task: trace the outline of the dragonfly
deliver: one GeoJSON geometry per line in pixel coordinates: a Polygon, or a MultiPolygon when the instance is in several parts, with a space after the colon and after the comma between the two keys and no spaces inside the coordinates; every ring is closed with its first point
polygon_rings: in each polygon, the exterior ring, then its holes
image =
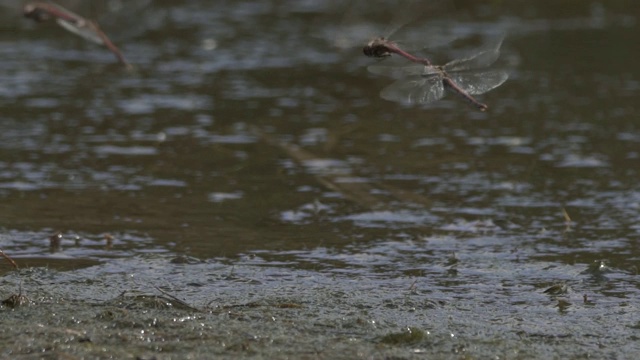
{"type": "MultiPolygon", "coordinates": [[[[455,11],[455,6],[454,2],[447,0],[431,0],[428,2],[418,0],[405,3],[394,15],[393,19],[386,32],[383,32],[384,36],[379,36],[372,38],[362,50],[366,56],[377,58],[385,58],[395,54],[403,57],[412,62],[428,66],[432,65],[431,61],[427,58],[414,55],[410,51],[423,50],[425,47],[418,44],[409,44],[402,42],[398,42],[389,38],[395,33],[410,23],[412,23],[422,16],[428,14],[432,18],[434,14],[445,13],[451,11],[455,11]]],[[[435,33],[427,34],[422,34],[423,40],[425,37],[442,43],[444,38],[452,36],[439,31],[436,39],[435,33]]],[[[435,27],[431,31],[438,31],[435,27]]]]}
{"type": "Polygon", "coordinates": [[[389,57],[393,53],[401,56],[412,62],[425,65],[426,66],[433,66],[429,58],[416,56],[402,49],[396,42],[392,41],[385,37],[378,37],[371,40],[367,45],[363,47],[363,52],[367,57],[382,58],[389,57]]]}
{"type": "Polygon", "coordinates": [[[122,53],[100,28],[96,21],[87,19],[68,10],[59,5],[48,2],[33,2],[24,6],[24,16],[38,22],[44,22],[53,19],[62,27],[68,31],[77,35],[91,42],[104,46],[108,49],[116,56],[117,60],[127,68],[131,68],[131,66],[127,61],[122,53]]]}
{"type": "MultiPolygon", "coordinates": [[[[421,50],[426,48],[412,40],[410,44],[400,41],[395,41],[395,35],[405,29],[408,24],[414,23],[428,14],[431,17],[454,10],[454,2],[449,0],[432,0],[428,1],[418,0],[402,0],[393,6],[393,11],[389,11],[391,18],[385,29],[378,29],[376,36],[371,37],[367,44],[362,49],[365,55],[377,58],[383,58],[396,54],[406,58],[413,62],[430,65],[429,59],[414,56],[411,51],[421,50]]],[[[362,2],[363,7],[356,7],[356,1],[347,11],[339,35],[334,42],[336,46],[343,48],[349,48],[355,45],[360,45],[367,36],[363,36],[364,31],[371,35],[370,31],[376,28],[370,24],[367,16],[372,9],[370,2],[362,2]]],[[[423,32],[421,37],[423,42],[425,37],[433,40],[437,31],[439,42],[442,37],[448,36],[435,27],[430,27],[427,35],[423,32]]],[[[406,38],[406,32],[402,38],[406,38]]]]}
{"type": "MultiPolygon", "coordinates": [[[[446,89],[456,93],[481,111],[486,111],[489,107],[472,96],[483,94],[503,84],[508,78],[509,74],[505,70],[485,69],[499,58],[502,38],[496,45],[465,58],[453,60],[443,65],[434,65],[425,58],[421,58],[408,54],[416,60],[411,60],[414,64],[402,67],[378,65],[372,65],[367,68],[371,73],[401,78],[383,89],[380,94],[383,99],[410,104],[422,104],[434,102],[442,98],[446,89]]],[[[395,48],[391,47],[386,50],[406,57],[401,53],[395,52],[395,48]]],[[[382,56],[389,56],[381,52],[382,56]]]]}

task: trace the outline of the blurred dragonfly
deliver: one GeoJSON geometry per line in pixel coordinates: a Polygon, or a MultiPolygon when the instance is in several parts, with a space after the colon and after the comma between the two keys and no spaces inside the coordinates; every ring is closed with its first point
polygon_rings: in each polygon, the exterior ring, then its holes
{"type": "Polygon", "coordinates": [[[408,59],[417,64],[400,67],[394,66],[372,65],[367,68],[371,73],[385,75],[400,79],[383,89],[380,94],[383,99],[410,104],[422,104],[437,101],[444,96],[445,89],[455,92],[480,110],[485,112],[489,107],[475,99],[472,95],[477,95],[485,93],[503,84],[508,78],[508,72],[501,70],[483,69],[494,63],[499,58],[502,39],[494,47],[477,53],[466,58],[451,61],[444,65],[432,65],[427,59],[414,57],[410,54],[415,60],[408,59]]]}
{"type": "Polygon", "coordinates": [[[38,22],[44,22],[53,19],[62,27],[68,31],[96,44],[104,46],[114,54],[119,62],[127,68],[131,68],[131,66],[126,60],[122,53],[100,28],[96,22],[82,17],[54,3],[42,2],[33,2],[24,6],[24,16],[38,22]]]}

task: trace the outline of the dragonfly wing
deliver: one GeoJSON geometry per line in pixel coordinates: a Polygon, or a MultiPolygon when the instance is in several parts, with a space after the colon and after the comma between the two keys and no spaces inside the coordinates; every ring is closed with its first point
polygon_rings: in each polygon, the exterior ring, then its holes
{"type": "Polygon", "coordinates": [[[380,94],[381,98],[392,101],[407,104],[420,104],[433,102],[442,98],[444,94],[444,86],[440,77],[433,76],[431,77],[417,77],[407,80],[399,80],[393,83],[382,90],[380,94]]]}
{"type": "Polygon", "coordinates": [[[425,71],[426,66],[417,64],[413,65],[403,66],[370,65],[367,68],[369,72],[378,75],[382,75],[397,79],[401,78],[405,78],[408,76],[415,76],[426,75],[425,71]]]}
{"type": "Polygon", "coordinates": [[[417,64],[405,66],[395,66],[375,65],[371,65],[367,67],[368,71],[374,74],[387,76],[398,79],[399,78],[405,78],[408,76],[428,76],[428,75],[440,73],[440,70],[436,67],[432,66],[428,66],[417,64]]]}
{"type": "Polygon", "coordinates": [[[87,40],[95,43],[100,45],[104,45],[104,41],[98,34],[98,33],[88,26],[88,22],[84,21],[80,23],[75,23],[68,21],[64,19],[59,18],[55,20],[59,25],[68,31],[73,33],[87,40]]]}
{"type": "Polygon", "coordinates": [[[502,42],[501,38],[500,41],[492,48],[481,51],[466,58],[453,60],[446,64],[444,67],[446,71],[450,71],[463,70],[486,67],[492,65],[499,57],[500,53],[500,49],[502,42]]]}
{"type": "Polygon", "coordinates": [[[476,95],[485,93],[503,84],[508,78],[508,74],[506,71],[494,70],[490,70],[486,71],[464,72],[449,74],[450,79],[458,86],[469,94],[472,95],[476,95]]]}

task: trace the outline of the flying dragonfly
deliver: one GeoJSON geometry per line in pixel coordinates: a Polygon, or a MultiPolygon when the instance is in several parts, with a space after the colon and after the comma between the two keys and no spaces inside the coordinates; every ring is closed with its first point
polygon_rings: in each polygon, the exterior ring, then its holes
{"type": "Polygon", "coordinates": [[[24,16],[38,22],[44,22],[53,19],[62,27],[68,31],[96,44],[104,46],[112,52],[121,64],[128,68],[132,67],[126,60],[122,53],[113,43],[101,29],[95,21],[87,19],[68,10],[56,4],[47,2],[33,2],[24,6],[24,16]]]}
{"type": "Polygon", "coordinates": [[[466,58],[453,60],[443,65],[433,65],[425,58],[421,58],[411,55],[415,60],[410,59],[414,64],[400,67],[394,66],[372,65],[367,68],[371,73],[389,76],[400,79],[383,89],[379,95],[384,99],[409,104],[423,104],[436,101],[444,97],[445,89],[455,92],[481,111],[486,111],[489,107],[477,100],[472,96],[485,93],[503,84],[508,78],[508,72],[501,70],[485,69],[496,61],[500,54],[501,39],[496,45],[489,49],[481,51],[466,58]]]}
{"type": "Polygon", "coordinates": [[[412,62],[428,66],[432,66],[431,62],[428,58],[415,56],[399,46],[396,42],[389,40],[388,37],[378,37],[371,40],[367,45],[363,47],[363,52],[367,57],[382,58],[388,57],[394,53],[403,57],[412,62]]]}
{"type": "Polygon", "coordinates": [[[401,0],[392,5],[392,11],[387,11],[390,20],[384,29],[379,29],[371,23],[370,15],[374,12],[379,10],[377,6],[372,6],[371,2],[360,2],[354,1],[351,7],[347,9],[343,21],[342,26],[338,27],[337,36],[333,44],[340,48],[349,48],[362,45],[365,39],[368,38],[365,46],[361,48],[366,57],[383,58],[396,54],[416,63],[430,64],[429,59],[414,55],[416,51],[421,51],[426,48],[425,43],[429,43],[432,47],[434,41],[443,42],[442,39],[452,35],[440,26],[429,26],[421,32],[419,40],[415,38],[411,39],[407,38],[406,26],[428,16],[431,18],[456,10],[453,1],[447,0],[401,0]],[[396,37],[403,38],[397,41],[396,37]]]}

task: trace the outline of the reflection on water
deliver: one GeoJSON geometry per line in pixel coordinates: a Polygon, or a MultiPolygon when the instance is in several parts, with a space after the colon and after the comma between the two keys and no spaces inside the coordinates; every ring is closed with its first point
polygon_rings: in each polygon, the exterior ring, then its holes
{"type": "MultiPolygon", "coordinates": [[[[510,81],[479,99],[492,105],[488,113],[479,113],[454,97],[424,107],[404,106],[378,98],[387,81],[365,71],[373,62],[361,54],[361,48],[334,49],[332,37],[344,11],[332,2],[258,1],[222,2],[191,1],[187,2],[139,2],[139,18],[121,10],[89,9],[136,68],[132,73],[115,66],[109,53],[57,29],[7,19],[12,31],[2,33],[0,84],[0,211],[2,226],[1,248],[18,259],[60,258],[100,262],[152,252],[189,255],[204,259],[230,259],[249,265],[315,269],[358,276],[419,277],[445,273],[440,290],[467,294],[473,284],[506,282],[513,297],[517,286],[541,287],[558,280],[591,294],[601,291],[586,269],[595,261],[606,260],[614,289],[635,297],[638,249],[640,194],[638,182],[640,132],[635,119],[640,68],[637,63],[637,9],[626,2],[546,5],[531,2],[493,6],[460,1],[461,9],[406,25],[407,37],[429,30],[455,40],[434,55],[452,59],[500,33],[506,33],[503,56],[510,68],[510,81]],[[68,241],[52,253],[46,239],[61,230],[68,241]],[[102,239],[107,232],[116,238],[112,247],[106,247],[102,239]]],[[[382,29],[392,5],[378,4],[369,24],[382,29]]]]}

